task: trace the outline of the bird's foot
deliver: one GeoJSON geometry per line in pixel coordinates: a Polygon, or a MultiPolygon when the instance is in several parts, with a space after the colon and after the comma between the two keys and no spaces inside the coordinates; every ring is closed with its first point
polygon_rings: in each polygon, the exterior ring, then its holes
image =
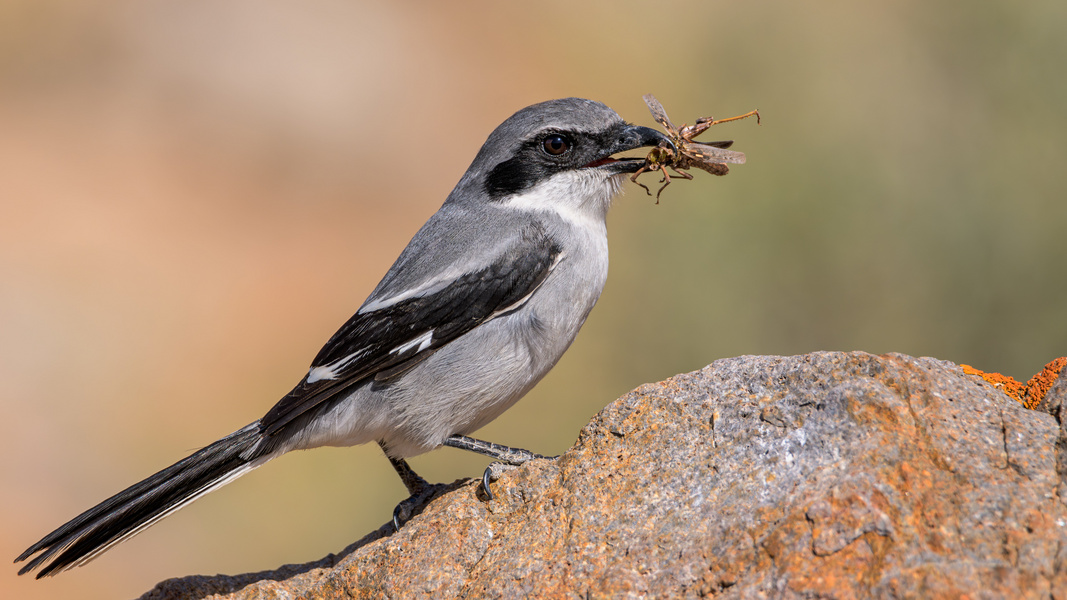
{"type": "Polygon", "coordinates": [[[411,496],[397,504],[393,512],[392,519],[395,530],[399,531],[402,525],[421,512],[432,499],[445,492],[455,489],[456,485],[444,484],[429,484],[424,482],[424,486],[417,490],[413,491],[411,496]]]}
{"type": "Polygon", "coordinates": [[[516,469],[518,465],[511,464],[500,462],[493,462],[488,465],[484,471],[481,480],[483,489],[487,502],[495,499],[490,487],[491,482],[496,481],[504,472],[516,469]]]}
{"type": "MultiPolygon", "coordinates": [[[[500,478],[504,473],[516,469],[527,461],[523,461],[516,464],[512,463],[498,462],[490,463],[483,472],[481,479],[482,486],[485,496],[487,502],[495,499],[495,498],[490,488],[490,484],[500,478]]],[[[552,460],[558,458],[558,456],[546,456],[537,455],[529,459],[539,458],[552,460]]]]}
{"type": "Polygon", "coordinates": [[[444,441],[444,445],[465,450],[476,452],[494,458],[497,462],[491,463],[483,473],[482,480],[483,487],[487,500],[491,501],[494,497],[488,485],[504,471],[534,459],[559,458],[555,456],[549,457],[523,449],[505,446],[461,435],[452,435],[444,441]]]}
{"type": "MultiPolygon", "coordinates": [[[[395,530],[398,531],[402,525],[420,512],[430,500],[440,494],[455,488],[455,484],[431,484],[416,473],[404,459],[394,458],[385,453],[388,459],[400,477],[409,493],[409,497],[397,504],[394,509],[392,519],[395,530]]],[[[381,448],[386,452],[386,446],[379,441],[381,448]]]]}

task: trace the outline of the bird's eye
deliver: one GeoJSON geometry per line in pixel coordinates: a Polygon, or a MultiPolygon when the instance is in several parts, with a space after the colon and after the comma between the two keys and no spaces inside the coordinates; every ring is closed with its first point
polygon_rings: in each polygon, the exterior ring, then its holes
{"type": "Polygon", "coordinates": [[[563,154],[569,150],[571,146],[570,140],[565,136],[557,134],[552,134],[543,139],[542,146],[545,152],[553,156],[558,156],[563,154]]]}

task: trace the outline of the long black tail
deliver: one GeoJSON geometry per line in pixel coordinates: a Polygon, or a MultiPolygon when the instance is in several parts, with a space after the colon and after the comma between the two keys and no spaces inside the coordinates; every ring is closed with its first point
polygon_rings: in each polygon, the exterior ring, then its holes
{"type": "Polygon", "coordinates": [[[66,523],[29,548],[16,559],[16,563],[38,554],[19,571],[21,575],[33,570],[50,560],[37,574],[37,578],[49,576],[86,563],[113,546],[136,534],[205,494],[226,484],[269,460],[270,456],[250,456],[261,437],[258,421],[204,448],[190,456],[111,497],[66,523]]]}

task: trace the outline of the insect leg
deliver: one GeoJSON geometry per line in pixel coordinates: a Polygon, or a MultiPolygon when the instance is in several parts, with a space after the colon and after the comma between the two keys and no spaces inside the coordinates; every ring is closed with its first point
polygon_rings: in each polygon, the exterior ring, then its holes
{"type": "Polygon", "coordinates": [[[750,117],[755,116],[757,120],[757,124],[761,123],[760,122],[760,116],[758,110],[753,110],[749,112],[742,115],[737,116],[723,119],[719,120],[711,120],[709,126],[742,119],[750,117]]]}
{"type": "Polygon", "coordinates": [[[685,171],[680,170],[672,165],[671,169],[676,173],[674,174],[688,180],[693,180],[693,175],[685,171]]]}
{"type": "MultiPolygon", "coordinates": [[[[661,170],[663,174],[663,178],[661,181],[662,185],[657,192],[656,197],[656,204],[659,204],[659,198],[663,190],[671,183],[671,179],[668,173],[665,165],[660,165],[658,170],[661,170]]],[[[691,175],[689,178],[692,179],[691,175]]]]}
{"type": "Polygon", "coordinates": [[[640,169],[631,176],[630,180],[644,189],[645,189],[647,195],[651,196],[651,192],[649,188],[645,185],[637,181],[638,176],[642,174],[648,170],[648,165],[643,165],[640,169]]]}

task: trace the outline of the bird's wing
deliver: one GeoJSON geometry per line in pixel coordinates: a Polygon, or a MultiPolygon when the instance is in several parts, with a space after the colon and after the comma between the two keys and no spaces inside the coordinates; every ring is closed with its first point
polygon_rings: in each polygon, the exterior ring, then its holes
{"type": "Polygon", "coordinates": [[[312,362],[308,375],[261,419],[261,426],[267,435],[272,435],[301,415],[371,377],[391,377],[400,374],[435,351],[481,324],[521,307],[544,281],[563,255],[563,251],[538,223],[527,226],[514,242],[492,262],[482,268],[461,274],[444,287],[433,286],[428,293],[407,296],[393,303],[369,302],[368,306],[380,306],[372,310],[358,312],[334,334],[312,362]]]}

